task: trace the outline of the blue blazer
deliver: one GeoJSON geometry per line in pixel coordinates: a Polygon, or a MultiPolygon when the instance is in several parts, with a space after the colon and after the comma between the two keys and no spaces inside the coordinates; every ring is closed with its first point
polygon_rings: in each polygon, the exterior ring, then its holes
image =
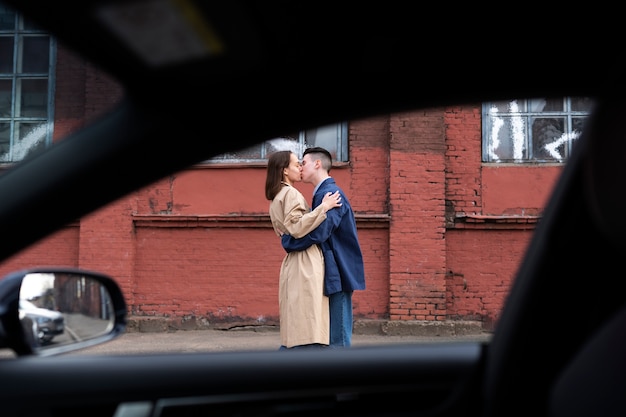
{"type": "Polygon", "coordinates": [[[343,191],[336,184],[333,178],[325,179],[315,193],[312,204],[313,208],[318,206],[327,192],[340,191],[342,206],[331,209],[326,213],[327,217],[317,228],[307,235],[299,239],[286,234],[282,236],[282,246],[288,252],[303,250],[314,244],[320,244],[324,256],[325,266],[324,294],[329,295],[343,291],[350,292],[356,290],[365,290],[365,278],[363,257],[358,239],[355,218],[349,201],[343,191]]]}

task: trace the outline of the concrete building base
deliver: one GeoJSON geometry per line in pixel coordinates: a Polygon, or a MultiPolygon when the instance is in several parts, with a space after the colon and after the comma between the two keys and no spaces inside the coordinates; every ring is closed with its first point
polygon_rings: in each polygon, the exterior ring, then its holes
{"type": "MultiPolygon", "coordinates": [[[[482,323],[477,321],[440,321],[436,322],[426,321],[401,321],[379,320],[366,320],[361,319],[355,320],[353,330],[354,334],[371,335],[445,337],[476,335],[486,333],[482,323]]],[[[254,325],[239,323],[211,323],[193,318],[174,320],[169,318],[130,316],[127,323],[127,333],[140,332],[144,333],[157,332],[168,332],[182,330],[223,330],[236,331],[241,330],[261,332],[278,331],[280,327],[276,324],[265,324],[254,325]]]]}

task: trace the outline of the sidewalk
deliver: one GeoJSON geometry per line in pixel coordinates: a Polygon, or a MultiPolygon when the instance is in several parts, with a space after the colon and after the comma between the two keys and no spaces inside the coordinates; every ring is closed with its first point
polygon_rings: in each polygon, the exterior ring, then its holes
{"type": "MultiPolygon", "coordinates": [[[[249,326],[226,330],[182,330],[154,332],[130,331],[107,343],[75,352],[74,354],[124,354],[192,352],[275,350],[280,346],[280,337],[277,328],[268,326],[253,327],[249,326]]],[[[353,347],[387,344],[448,342],[455,341],[489,341],[491,334],[480,330],[473,322],[442,323],[373,321],[361,322],[357,321],[354,326],[353,347]]]]}

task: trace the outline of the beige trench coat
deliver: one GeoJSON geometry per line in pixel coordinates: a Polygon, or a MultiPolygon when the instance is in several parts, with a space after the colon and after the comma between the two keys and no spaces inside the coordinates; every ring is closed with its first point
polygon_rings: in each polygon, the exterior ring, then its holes
{"type": "MultiPolygon", "coordinates": [[[[324,265],[323,255],[318,245],[314,245],[305,250],[287,254],[282,262],[279,279],[279,303],[281,344],[287,347],[315,343],[329,345],[330,326],[328,297],[323,295],[324,265]]],[[[297,238],[308,234],[327,218],[321,206],[312,211],[303,195],[294,187],[286,184],[270,204],[269,212],[273,227],[278,236],[287,233],[297,238]]]]}

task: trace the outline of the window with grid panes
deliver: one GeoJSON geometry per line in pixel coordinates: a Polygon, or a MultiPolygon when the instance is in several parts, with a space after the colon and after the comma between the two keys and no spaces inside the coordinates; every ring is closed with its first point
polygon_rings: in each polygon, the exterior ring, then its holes
{"type": "Polygon", "coordinates": [[[537,98],[483,103],[483,138],[482,161],[493,163],[564,163],[570,155],[574,143],[581,134],[584,123],[590,112],[593,102],[588,98],[537,98]]]}
{"type": "Polygon", "coordinates": [[[49,35],[9,8],[0,3],[0,163],[14,162],[24,159],[28,154],[46,146],[51,143],[53,127],[53,81],[55,42],[49,35]]]}
{"type": "Polygon", "coordinates": [[[236,163],[247,162],[256,162],[266,160],[269,154],[277,151],[286,150],[293,151],[300,159],[306,147],[314,147],[319,146],[328,150],[331,154],[333,161],[348,161],[348,143],[347,123],[337,123],[303,131],[290,133],[264,142],[263,143],[246,149],[231,153],[223,154],[213,158],[207,162],[219,163],[230,162],[236,163]]]}

